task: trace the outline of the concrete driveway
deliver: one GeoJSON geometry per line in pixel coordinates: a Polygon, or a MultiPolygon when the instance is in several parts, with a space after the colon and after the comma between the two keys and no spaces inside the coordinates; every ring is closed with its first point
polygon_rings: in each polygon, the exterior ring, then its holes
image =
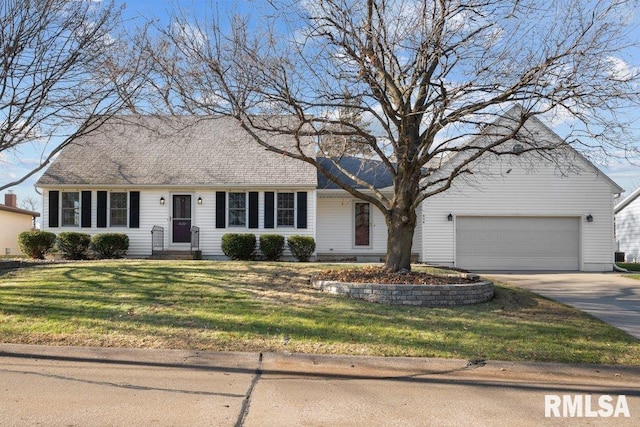
{"type": "Polygon", "coordinates": [[[494,281],[509,283],[582,310],[640,339],[640,281],[629,278],[622,274],[616,273],[506,273],[481,273],[482,276],[490,278],[494,281]]]}

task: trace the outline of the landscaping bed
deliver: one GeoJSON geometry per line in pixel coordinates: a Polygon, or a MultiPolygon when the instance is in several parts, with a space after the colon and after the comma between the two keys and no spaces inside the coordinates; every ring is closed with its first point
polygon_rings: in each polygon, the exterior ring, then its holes
{"type": "Polygon", "coordinates": [[[467,284],[480,282],[479,276],[462,273],[444,273],[434,274],[429,272],[416,270],[397,273],[389,273],[378,267],[371,266],[367,267],[354,269],[334,269],[321,272],[316,275],[315,279],[327,281],[334,281],[356,283],[397,284],[432,285],[467,284]]]}
{"type": "Polygon", "coordinates": [[[492,282],[483,281],[476,275],[461,273],[442,273],[436,274],[423,271],[406,271],[399,273],[389,273],[379,267],[367,267],[367,268],[333,270],[324,271],[313,276],[311,282],[314,288],[326,292],[377,303],[397,305],[431,307],[454,306],[482,303],[491,299],[494,294],[492,282]]]}

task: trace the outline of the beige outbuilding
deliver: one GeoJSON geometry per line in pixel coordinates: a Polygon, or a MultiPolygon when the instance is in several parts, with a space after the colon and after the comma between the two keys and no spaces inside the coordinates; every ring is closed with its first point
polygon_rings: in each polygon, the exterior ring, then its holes
{"type": "Polygon", "coordinates": [[[5,193],[5,203],[0,205],[0,249],[2,252],[0,255],[19,255],[21,252],[18,243],[18,235],[24,231],[29,231],[35,228],[35,218],[39,217],[40,213],[22,209],[17,207],[17,198],[16,194],[10,193],[5,193]]]}

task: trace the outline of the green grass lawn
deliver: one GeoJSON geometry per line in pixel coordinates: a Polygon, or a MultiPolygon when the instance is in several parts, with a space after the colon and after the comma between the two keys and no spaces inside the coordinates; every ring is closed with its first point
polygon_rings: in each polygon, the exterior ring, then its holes
{"type": "Polygon", "coordinates": [[[311,288],[308,281],[310,274],[333,266],[321,264],[246,262],[120,260],[43,265],[15,270],[0,276],[0,341],[5,343],[216,350],[221,351],[285,351],[309,353],[460,358],[626,364],[640,364],[640,341],[583,313],[543,298],[524,290],[501,284],[496,284],[496,297],[489,303],[455,308],[429,308],[388,306],[322,293],[311,288]],[[285,336],[289,337],[288,344],[282,343],[285,336]]]}
{"type": "Polygon", "coordinates": [[[616,265],[629,271],[640,272],[640,263],[623,263],[617,262],[616,265]]]}

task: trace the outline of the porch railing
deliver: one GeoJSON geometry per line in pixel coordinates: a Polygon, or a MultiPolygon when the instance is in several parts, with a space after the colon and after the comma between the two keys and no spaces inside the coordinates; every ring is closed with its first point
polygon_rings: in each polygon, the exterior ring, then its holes
{"type": "Polygon", "coordinates": [[[152,252],[160,251],[160,252],[164,250],[164,228],[160,226],[154,225],[151,231],[152,239],[152,252]]]}
{"type": "Polygon", "coordinates": [[[196,226],[192,226],[190,230],[191,234],[191,252],[193,253],[200,250],[199,245],[199,236],[200,228],[196,226]]]}

